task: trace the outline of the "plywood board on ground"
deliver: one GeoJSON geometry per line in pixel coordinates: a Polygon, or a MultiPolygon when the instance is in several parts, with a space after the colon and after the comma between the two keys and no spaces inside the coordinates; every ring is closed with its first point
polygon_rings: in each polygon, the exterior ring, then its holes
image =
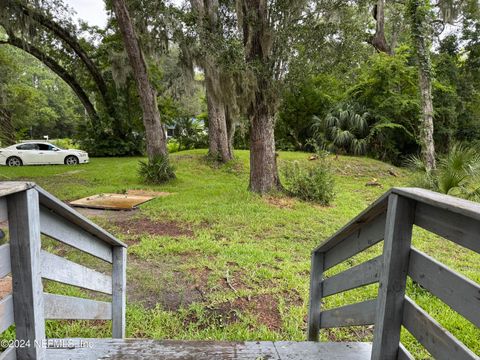
{"type": "Polygon", "coordinates": [[[118,210],[130,210],[134,209],[139,205],[155,198],[156,196],[139,195],[121,194],[100,194],[87,197],[70,202],[71,205],[77,207],[82,207],[99,209],[118,210]]]}

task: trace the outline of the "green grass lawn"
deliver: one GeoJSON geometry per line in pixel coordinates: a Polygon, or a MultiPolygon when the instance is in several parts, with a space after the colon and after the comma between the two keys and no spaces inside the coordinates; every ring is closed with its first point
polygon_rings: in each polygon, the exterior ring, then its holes
{"type": "MultiPolygon", "coordinates": [[[[117,213],[110,217],[98,216],[95,220],[129,245],[127,337],[138,337],[180,339],[254,340],[305,340],[309,281],[310,251],[355,216],[390,187],[409,185],[411,173],[403,169],[393,168],[398,177],[388,174],[391,165],[365,158],[349,157],[332,158],[336,183],[336,198],[331,206],[323,207],[279,195],[261,197],[248,192],[248,151],[236,151],[237,161],[222,167],[213,167],[204,159],[205,151],[197,150],[172,154],[173,162],[177,169],[177,179],[163,186],[149,186],[142,184],[137,175],[138,158],[93,158],[90,164],[76,167],[52,166],[0,168],[0,180],[32,180],[65,201],[99,193],[123,192],[129,189],[149,189],[170,192],[169,196],[158,198],[141,206],[141,210],[133,215],[117,213]],[[384,187],[368,187],[364,185],[373,178],[377,179],[384,187]]],[[[480,256],[419,229],[414,229],[414,246],[434,257],[476,282],[480,282],[480,256]]],[[[410,282],[406,292],[450,331],[480,355],[480,330],[429,294],[410,282]]],[[[53,322],[48,322],[48,335],[58,337],[110,337],[109,322],[53,322]]],[[[322,331],[322,339],[335,341],[350,340],[371,341],[371,326],[322,331]]],[[[330,308],[376,297],[376,286],[369,286],[325,299],[325,307],[330,308]]],[[[103,270],[104,264],[45,238],[44,247],[103,270]]],[[[328,276],[378,255],[382,248],[378,245],[331,270],[328,276]]],[[[77,289],[47,282],[48,291],[79,296],[90,295],[77,289]]],[[[407,332],[401,338],[408,348],[420,358],[429,358],[407,332]]],[[[308,154],[280,152],[279,164],[287,160],[308,161],[308,154]]]]}

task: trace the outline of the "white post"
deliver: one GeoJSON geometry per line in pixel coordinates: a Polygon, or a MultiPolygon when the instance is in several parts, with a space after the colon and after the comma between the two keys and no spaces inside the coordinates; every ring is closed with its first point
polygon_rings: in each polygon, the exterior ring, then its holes
{"type": "Polygon", "coordinates": [[[45,360],[45,349],[41,346],[45,337],[45,327],[44,312],[43,289],[41,277],[41,263],[40,254],[41,248],[40,225],[38,192],[34,188],[7,196],[10,242],[11,262],[13,285],[14,320],[16,327],[16,338],[26,346],[16,348],[17,359],[36,360],[45,360]]]}

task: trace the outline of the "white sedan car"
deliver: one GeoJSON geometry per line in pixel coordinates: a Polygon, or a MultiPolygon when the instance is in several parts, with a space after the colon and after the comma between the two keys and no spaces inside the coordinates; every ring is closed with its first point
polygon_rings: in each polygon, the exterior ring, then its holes
{"type": "Polygon", "coordinates": [[[59,164],[74,165],[89,162],[89,157],[87,152],[80,150],[71,149],[69,150],[62,149],[48,142],[34,141],[30,142],[21,143],[0,149],[0,165],[13,166],[31,165],[50,164],[59,164]]]}

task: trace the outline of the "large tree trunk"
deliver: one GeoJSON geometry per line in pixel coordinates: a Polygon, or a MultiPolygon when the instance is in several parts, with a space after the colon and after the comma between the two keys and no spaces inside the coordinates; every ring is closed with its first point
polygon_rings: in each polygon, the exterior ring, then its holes
{"type": "MultiPolygon", "coordinates": [[[[433,135],[434,132],[433,115],[434,114],[432,97],[432,88],[430,70],[425,69],[421,64],[419,67],[419,81],[421,94],[422,116],[422,120],[420,126],[420,136],[422,151],[422,156],[428,170],[436,169],[435,149],[433,135]]],[[[421,58],[419,57],[419,63],[426,63],[430,64],[429,56],[421,58]]],[[[424,47],[422,51],[428,51],[424,47]]]]}
{"type": "Polygon", "coordinates": [[[274,119],[269,115],[268,110],[265,106],[260,105],[257,109],[252,109],[250,133],[250,190],[258,193],[263,194],[280,189],[281,187],[278,175],[276,160],[274,132],[274,119]]]}
{"type": "Polygon", "coordinates": [[[243,32],[246,61],[256,80],[256,89],[252,95],[247,112],[250,123],[250,190],[262,194],[281,189],[276,161],[274,130],[274,120],[272,114],[275,99],[270,96],[272,92],[274,76],[271,58],[272,54],[272,30],[269,26],[268,15],[268,2],[264,0],[243,0],[241,6],[243,22],[243,32]]]}
{"type": "Polygon", "coordinates": [[[432,84],[431,76],[432,70],[427,32],[428,25],[426,15],[425,0],[409,0],[409,14],[411,18],[411,30],[414,44],[415,52],[417,56],[419,76],[419,84],[421,95],[422,118],[419,126],[420,132],[420,139],[422,155],[427,170],[431,170],[436,168],[435,150],[433,135],[434,131],[433,117],[432,84]]]}
{"type": "Polygon", "coordinates": [[[385,35],[385,0],[378,0],[376,5],[374,7],[372,13],[373,16],[376,21],[376,31],[372,38],[369,41],[372,46],[379,52],[383,52],[388,54],[392,54],[392,49],[388,44],[385,35]]]}
{"type": "Polygon", "coordinates": [[[122,35],[129,60],[137,86],[138,93],[143,113],[143,121],[146,132],[147,154],[150,160],[159,155],[167,155],[166,138],[165,132],[160,120],[160,115],[157,102],[157,95],[155,90],[149,81],[146,63],[143,54],[141,50],[139,41],[136,36],[130,16],[124,0],[113,0],[113,5],[119,27],[122,35]]]}
{"type": "Polygon", "coordinates": [[[92,124],[93,125],[97,124],[99,119],[98,115],[88,96],[75,78],[66,70],[52,58],[43,53],[41,50],[23,40],[23,39],[17,37],[10,33],[9,36],[8,41],[0,41],[0,44],[8,44],[14,46],[27,52],[39,60],[68,84],[82,104],[91,120],[92,124]]]}
{"type": "Polygon", "coordinates": [[[218,22],[218,0],[191,0],[191,4],[196,13],[197,28],[200,36],[200,44],[204,53],[201,57],[200,62],[204,70],[205,76],[206,91],[208,110],[208,118],[209,156],[220,162],[226,162],[233,159],[233,153],[232,149],[229,145],[226,120],[226,108],[224,90],[222,87],[227,86],[221,82],[220,76],[221,66],[216,59],[214,54],[211,53],[212,49],[212,38],[219,38],[223,35],[218,22]]]}
{"type": "Polygon", "coordinates": [[[208,123],[209,149],[209,156],[221,162],[227,162],[233,158],[230,149],[228,141],[227,133],[226,120],[225,105],[215,94],[214,89],[211,88],[211,85],[208,85],[209,82],[206,78],[207,88],[208,123]]]}

